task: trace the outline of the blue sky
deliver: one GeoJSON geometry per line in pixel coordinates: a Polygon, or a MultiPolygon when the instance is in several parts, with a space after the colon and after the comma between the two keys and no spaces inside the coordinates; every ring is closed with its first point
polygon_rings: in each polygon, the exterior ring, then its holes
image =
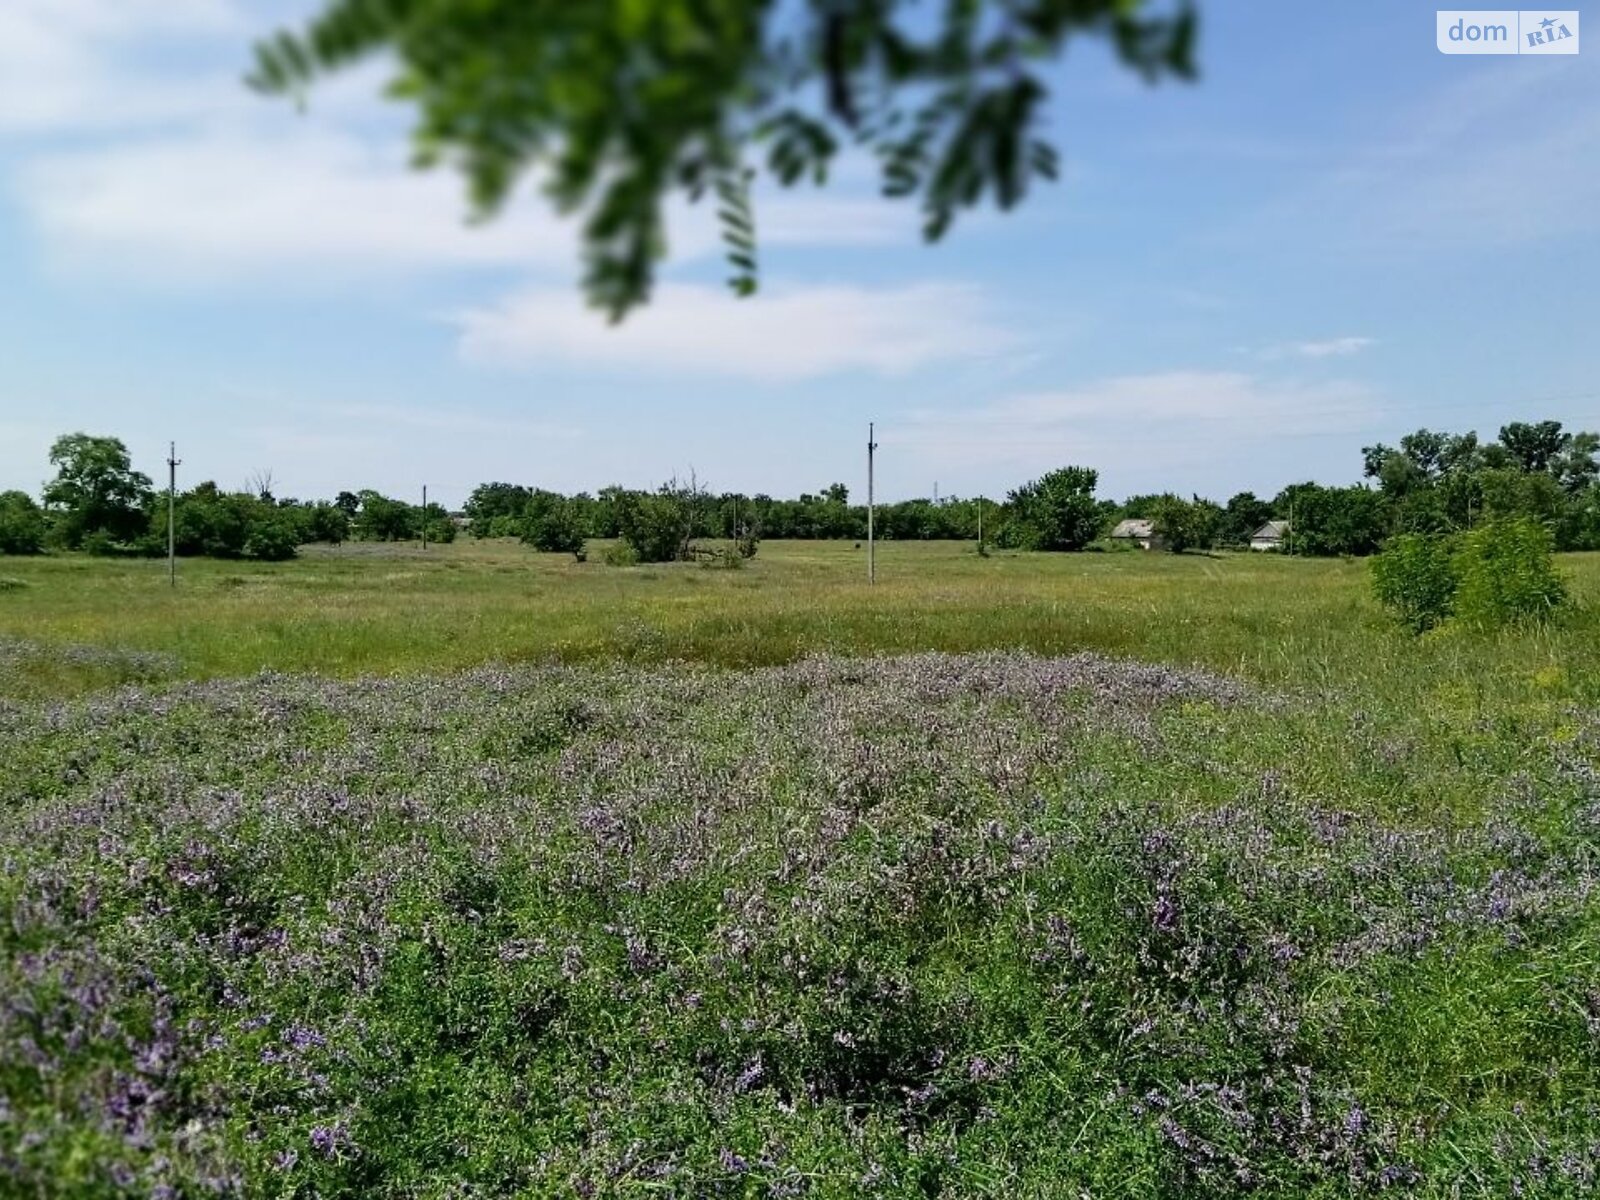
{"type": "Polygon", "coordinates": [[[2,0],[0,37],[0,487],[39,488],[53,436],[76,428],[122,436],[142,470],[161,475],[167,440],[178,439],[182,481],[240,486],[251,472],[271,470],[281,495],[318,496],[361,485],[458,504],[476,481],[503,478],[567,490],[654,482],[692,469],[716,488],[790,495],[838,480],[864,491],[865,422],[878,421],[884,495],[993,494],[1065,462],[1098,467],[1104,493],[1275,491],[1290,479],[1354,480],[1362,445],[1426,426],[1494,432],[1505,420],[1550,418],[1600,428],[1600,41],[1576,57],[1446,57],[1435,50],[1434,7],[1396,0],[1277,6],[1225,0],[1202,3],[1201,82],[1149,88],[1113,65],[1103,45],[1077,43],[1057,72],[1050,114],[1067,173],[1012,216],[970,216],[938,248],[921,245],[914,211],[875,198],[868,173],[847,162],[829,190],[762,194],[763,293],[749,302],[726,297],[709,213],[676,213],[673,256],[653,305],[616,330],[580,305],[574,235],[531,197],[489,228],[467,229],[458,180],[406,170],[405,113],[377,100],[380,66],[318,90],[304,113],[241,87],[252,39],[312,8],[308,0],[2,0]]]}

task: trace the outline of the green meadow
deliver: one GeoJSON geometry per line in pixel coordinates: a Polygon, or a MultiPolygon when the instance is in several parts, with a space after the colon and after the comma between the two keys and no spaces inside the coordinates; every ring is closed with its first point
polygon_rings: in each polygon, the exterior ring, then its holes
{"type": "MultiPolygon", "coordinates": [[[[1082,650],[1219,669],[1275,684],[1369,688],[1375,696],[1463,689],[1488,702],[1593,701],[1599,692],[1600,554],[1561,556],[1578,611],[1555,628],[1485,637],[1446,632],[1418,640],[1395,628],[1371,599],[1365,562],[1245,554],[1181,555],[1116,552],[1068,555],[997,552],[982,558],[963,543],[879,543],[877,584],[867,585],[865,549],[848,542],[767,542],[743,570],[710,569],[689,564],[613,567],[598,561],[605,543],[592,543],[589,562],[535,553],[512,541],[463,542],[440,546],[354,544],[339,548],[311,547],[284,565],[180,559],[177,588],[169,587],[165,563],[62,555],[0,563],[0,635],[39,643],[154,652],[171,657],[176,677],[200,679],[270,670],[342,676],[443,671],[490,663],[678,660],[732,667],[780,664],[814,654],[878,655],[924,650],[1024,649],[1051,656],[1082,650]]],[[[11,693],[60,694],[114,680],[116,666],[41,661],[11,671],[11,693]]]]}
{"type": "Polygon", "coordinates": [[[497,542],[315,549],[284,565],[181,561],[176,589],[159,563],[62,556],[6,561],[0,571],[0,1060],[0,1174],[36,1196],[1095,1196],[1592,1196],[1600,1178],[1600,555],[1560,557],[1575,604],[1554,624],[1503,632],[1406,634],[1372,602],[1365,562],[1233,555],[975,553],[970,544],[883,544],[876,586],[851,543],[767,543],[744,568],[614,567],[497,542]]]}

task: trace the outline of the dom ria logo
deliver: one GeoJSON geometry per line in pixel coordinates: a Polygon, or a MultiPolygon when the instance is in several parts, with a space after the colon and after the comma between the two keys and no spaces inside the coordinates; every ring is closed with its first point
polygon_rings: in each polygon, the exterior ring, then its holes
{"type": "Polygon", "coordinates": [[[1577,54],[1579,45],[1579,12],[1572,10],[1436,10],[1436,40],[1439,51],[1448,54],[1577,54]]]}

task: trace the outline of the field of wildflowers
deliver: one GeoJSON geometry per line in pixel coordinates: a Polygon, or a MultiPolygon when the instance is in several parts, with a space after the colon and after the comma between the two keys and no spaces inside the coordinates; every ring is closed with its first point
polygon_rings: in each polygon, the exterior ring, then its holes
{"type": "Polygon", "coordinates": [[[1592,1196],[1600,1179],[1600,714],[1577,704],[1532,724],[1506,709],[1429,726],[1417,712],[1372,711],[1359,692],[1080,654],[984,653],[865,659],[819,656],[758,670],[626,663],[530,666],[351,680],[271,673],[205,682],[165,682],[160,660],[119,665],[151,678],[62,700],[0,700],[0,1191],[39,1196],[1346,1196],[1592,1196]]]}

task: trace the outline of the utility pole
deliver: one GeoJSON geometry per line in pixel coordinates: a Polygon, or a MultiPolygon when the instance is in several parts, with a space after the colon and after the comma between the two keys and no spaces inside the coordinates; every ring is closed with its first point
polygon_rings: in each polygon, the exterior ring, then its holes
{"type": "Polygon", "coordinates": [[[869,584],[875,583],[875,521],[874,466],[876,445],[875,438],[875,423],[869,423],[868,460],[868,528],[867,532],[868,550],[868,566],[869,584]]]}
{"type": "Polygon", "coordinates": [[[175,442],[169,444],[168,543],[169,577],[170,586],[176,588],[175,534],[175,478],[176,468],[181,462],[175,458],[175,442]]]}
{"type": "Polygon", "coordinates": [[[983,523],[984,499],[980,496],[977,501],[978,510],[977,517],[977,547],[981,551],[984,545],[983,532],[983,523]]]}
{"type": "Polygon", "coordinates": [[[421,548],[425,551],[427,547],[427,484],[422,486],[422,506],[420,523],[421,531],[421,548]]]}

